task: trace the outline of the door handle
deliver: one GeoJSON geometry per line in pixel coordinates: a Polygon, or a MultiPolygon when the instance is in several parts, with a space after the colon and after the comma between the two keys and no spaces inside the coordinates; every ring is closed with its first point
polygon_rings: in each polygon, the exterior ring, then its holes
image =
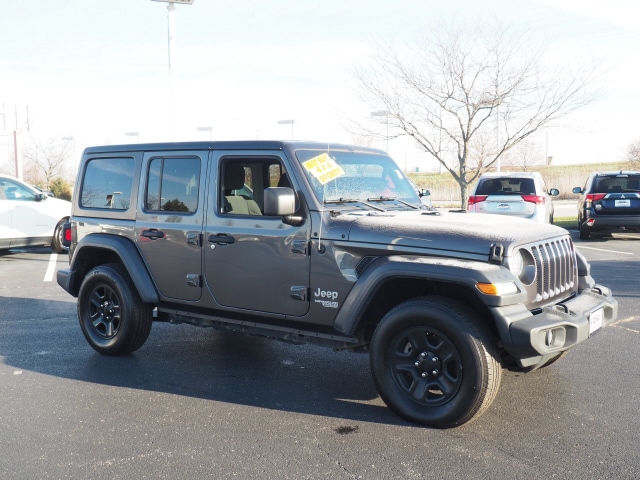
{"type": "Polygon", "coordinates": [[[211,243],[216,243],[221,245],[226,244],[233,244],[235,240],[234,237],[227,234],[212,234],[208,236],[208,241],[211,243]]]}
{"type": "Polygon", "coordinates": [[[162,238],[166,237],[165,236],[164,232],[160,231],[156,229],[152,229],[148,230],[144,230],[141,232],[141,236],[147,238],[154,240],[162,238]]]}

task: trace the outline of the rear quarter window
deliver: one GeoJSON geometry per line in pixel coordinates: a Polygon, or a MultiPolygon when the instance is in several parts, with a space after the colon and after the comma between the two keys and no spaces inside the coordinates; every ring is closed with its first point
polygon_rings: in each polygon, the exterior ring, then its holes
{"type": "Polygon", "coordinates": [[[86,167],[80,195],[80,205],[85,208],[121,210],[128,210],[130,206],[135,163],[134,158],[99,158],[88,161],[86,167]]]}

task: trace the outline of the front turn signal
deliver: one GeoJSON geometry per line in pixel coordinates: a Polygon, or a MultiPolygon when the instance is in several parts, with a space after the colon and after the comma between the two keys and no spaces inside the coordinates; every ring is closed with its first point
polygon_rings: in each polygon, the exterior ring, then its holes
{"type": "Polygon", "coordinates": [[[512,282],[504,282],[500,283],[477,283],[476,288],[485,294],[490,295],[498,296],[511,294],[519,292],[517,286],[512,282]]]}

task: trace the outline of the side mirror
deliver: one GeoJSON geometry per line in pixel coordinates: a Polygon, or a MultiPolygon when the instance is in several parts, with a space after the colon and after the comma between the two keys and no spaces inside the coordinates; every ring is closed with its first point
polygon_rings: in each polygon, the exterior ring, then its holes
{"type": "Polygon", "coordinates": [[[296,212],[296,196],[294,190],[288,187],[269,187],[264,190],[264,214],[270,216],[278,216],[282,217],[282,221],[287,224],[294,225],[301,225],[305,219],[301,216],[293,216],[296,212]]]}
{"type": "Polygon", "coordinates": [[[580,194],[583,193],[581,187],[575,187],[572,189],[572,193],[576,194],[580,194]]]}
{"type": "Polygon", "coordinates": [[[553,188],[549,190],[549,195],[552,196],[558,196],[560,192],[559,191],[558,189],[553,188]]]}
{"type": "Polygon", "coordinates": [[[284,187],[271,187],[264,190],[264,211],[265,215],[274,216],[283,216],[292,215],[296,212],[295,201],[295,194],[292,188],[284,187]]]}
{"type": "Polygon", "coordinates": [[[46,200],[48,197],[48,195],[44,193],[36,193],[35,196],[35,201],[38,202],[46,200]]]}
{"type": "Polygon", "coordinates": [[[420,189],[418,192],[419,196],[421,197],[426,196],[430,196],[430,191],[427,189],[420,189]]]}

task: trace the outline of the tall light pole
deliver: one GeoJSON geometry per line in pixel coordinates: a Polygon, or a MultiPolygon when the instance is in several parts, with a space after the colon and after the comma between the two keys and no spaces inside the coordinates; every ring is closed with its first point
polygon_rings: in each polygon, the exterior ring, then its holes
{"type": "Polygon", "coordinates": [[[209,140],[212,141],[213,139],[212,131],[212,127],[210,126],[200,126],[202,127],[197,127],[197,130],[200,131],[208,131],[209,133],[209,140]]]}
{"type": "Polygon", "coordinates": [[[74,165],[74,172],[77,172],[78,168],[76,154],[76,148],[75,139],[73,135],[62,137],[61,136],[61,140],[67,142],[71,142],[73,159],[74,165]]]}
{"type": "Polygon", "coordinates": [[[386,137],[385,135],[386,143],[386,150],[388,154],[389,148],[389,116],[390,112],[388,111],[373,111],[375,112],[371,112],[371,116],[374,117],[379,117],[383,116],[385,117],[386,129],[386,137]]]}
{"type": "Polygon", "coordinates": [[[291,125],[291,138],[293,141],[294,137],[294,128],[295,120],[293,119],[289,119],[285,120],[280,120],[279,119],[278,124],[283,125],[291,125]]]}
{"type": "Polygon", "coordinates": [[[125,136],[135,136],[136,138],[137,143],[140,143],[139,134],[140,133],[136,131],[133,131],[129,132],[125,132],[125,136]]]}
{"type": "Polygon", "coordinates": [[[175,50],[175,3],[192,5],[195,0],[151,0],[168,3],[167,9],[168,11],[168,60],[170,83],[170,127],[171,139],[173,139],[174,127],[174,96],[175,74],[174,70],[175,50]]]}

